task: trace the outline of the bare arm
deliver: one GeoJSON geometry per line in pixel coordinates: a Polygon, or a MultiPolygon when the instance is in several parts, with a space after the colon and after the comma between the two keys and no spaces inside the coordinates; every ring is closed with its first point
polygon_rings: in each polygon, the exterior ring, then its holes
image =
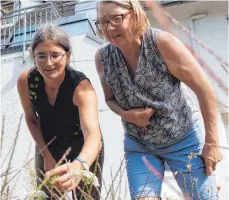
{"type": "Polygon", "coordinates": [[[104,92],[105,98],[105,100],[109,108],[115,113],[120,116],[125,120],[135,124],[139,126],[140,127],[145,127],[150,124],[149,120],[150,116],[154,113],[154,109],[150,108],[143,108],[127,110],[123,109],[117,102],[113,94],[112,93],[111,89],[105,80],[104,67],[102,63],[100,54],[97,50],[95,57],[95,61],[97,72],[99,76],[102,87],[104,92]]]}
{"type": "Polygon", "coordinates": [[[93,87],[92,86],[89,82],[88,80],[83,80],[77,87],[74,93],[74,98],[73,100],[74,104],[78,106],[79,110],[81,127],[83,132],[84,140],[84,144],[81,152],[78,157],[85,161],[89,166],[94,162],[98,155],[100,151],[102,146],[101,139],[101,135],[98,118],[98,106],[97,97],[93,87]]]}
{"type": "Polygon", "coordinates": [[[217,106],[216,99],[213,88],[196,60],[189,51],[180,41],[170,34],[166,32],[163,32],[159,34],[157,42],[158,48],[167,65],[169,71],[176,77],[183,82],[193,90],[197,96],[200,106],[202,114],[204,119],[206,134],[206,142],[218,144],[217,125],[217,106]]]}
{"type": "Polygon", "coordinates": [[[29,94],[28,85],[28,80],[27,75],[28,77],[28,71],[24,71],[19,77],[17,81],[17,87],[21,102],[25,115],[25,119],[29,130],[39,149],[43,158],[51,155],[48,149],[49,148],[46,148],[42,151],[41,151],[46,145],[42,135],[41,132],[39,120],[32,109],[32,106],[29,94]]]}
{"type": "Polygon", "coordinates": [[[187,48],[176,38],[172,35],[166,32],[161,32],[158,37],[157,42],[158,48],[164,60],[167,65],[169,71],[177,78],[182,81],[194,91],[197,96],[204,121],[205,128],[205,146],[203,152],[203,156],[204,156],[207,167],[207,172],[209,176],[213,169],[214,171],[217,162],[219,162],[222,158],[221,154],[217,147],[219,142],[218,138],[217,121],[217,104],[216,99],[213,88],[198,63],[187,48]],[[206,145],[210,145],[212,148],[205,150],[208,148],[206,145]]]}
{"type": "MultiPolygon", "coordinates": [[[[82,149],[78,157],[84,161],[90,166],[96,159],[102,147],[101,134],[99,126],[98,115],[98,110],[96,93],[91,85],[88,80],[82,80],[76,88],[74,93],[73,100],[74,104],[78,106],[79,110],[81,127],[83,132],[84,140],[84,144],[82,149]]],[[[58,189],[68,191],[75,189],[77,185],[72,180],[72,176],[70,172],[74,172],[78,170],[82,170],[83,168],[82,164],[77,160],[76,160],[71,163],[67,163],[56,167],[52,170],[46,173],[48,177],[59,174],[61,176],[55,179],[53,183],[58,189]]]]}
{"type": "Polygon", "coordinates": [[[100,54],[97,50],[95,57],[95,59],[96,69],[99,76],[102,87],[104,92],[105,100],[109,108],[118,115],[124,118],[125,112],[126,111],[122,108],[120,106],[115,99],[114,94],[113,96],[112,92],[105,79],[104,68],[103,64],[102,63],[100,54]]]}

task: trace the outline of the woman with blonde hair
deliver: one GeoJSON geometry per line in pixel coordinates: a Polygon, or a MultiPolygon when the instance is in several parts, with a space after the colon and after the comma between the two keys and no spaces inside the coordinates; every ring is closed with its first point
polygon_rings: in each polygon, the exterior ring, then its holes
{"type": "Polygon", "coordinates": [[[125,133],[124,146],[130,192],[132,199],[143,200],[160,199],[162,182],[164,176],[165,162],[169,165],[186,199],[218,199],[216,186],[211,175],[216,168],[216,164],[223,158],[218,147],[217,121],[216,116],[217,112],[216,99],[213,89],[197,62],[183,44],[175,37],[167,32],[151,28],[146,15],[139,2],[135,0],[118,0],[112,1],[105,0],[97,2],[97,19],[96,24],[99,35],[108,42],[96,51],[95,60],[96,66],[105,95],[105,100],[110,109],[121,117],[125,133]],[[202,138],[202,131],[200,125],[200,114],[186,91],[181,88],[181,81],[193,90],[197,96],[204,121],[205,129],[205,142],[202,138]],[[154,170],[150,173],[142,158],[146,158],[154,170]]]}

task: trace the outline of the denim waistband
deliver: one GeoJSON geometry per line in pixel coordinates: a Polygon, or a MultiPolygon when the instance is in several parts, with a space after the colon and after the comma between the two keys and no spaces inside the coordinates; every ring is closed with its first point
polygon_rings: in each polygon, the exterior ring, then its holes
{"type": "Polygon", "coordinates": [[[150,144],[143,141],[140,141],[133,137],[129,135],[125,131],[125,137],[129,137],[130,138],[141,145],[142,146],[146,148],[154,149],[157,150],[155,149],[165,148],[175,144],[187,137],[191,134],[193,134],[193,130],[199,129],[200,127],[200,120],[197,120],[193,122],[187,130],[184,135],[183,135],[179,138],[176,139],[169,143],[161,144],[150,144]]]}

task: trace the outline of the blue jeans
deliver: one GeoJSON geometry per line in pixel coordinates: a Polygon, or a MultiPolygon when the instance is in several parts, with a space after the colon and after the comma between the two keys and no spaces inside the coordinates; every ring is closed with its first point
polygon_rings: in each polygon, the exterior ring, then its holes
{"type": "Polygon", "coordinates": [[[164,178],[165,162],[169,165],[172,172],[182,192],[193,200],[218,200],[218,195],[216,186],[212,176],[207,176],[206,174],[204,161],[201,155],[203,146],[202,132],[201,130],[199,121],[195,121],[184,136],[177,141],[174,141],[173,144],[161,145],[143,145],[126,135],[125,134],[124,142],[125,158],[127,162],[127,173],[130,193],[132,199],[148,197],[160,197],[162,184],[164,178]],[[145,162],[148,162],[148,167],[146,166],[145,162]]]}

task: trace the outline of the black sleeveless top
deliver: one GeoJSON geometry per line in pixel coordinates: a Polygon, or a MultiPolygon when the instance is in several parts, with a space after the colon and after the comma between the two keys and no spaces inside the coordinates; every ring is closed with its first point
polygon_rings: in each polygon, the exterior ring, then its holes
{"type": "Polygon", "coordinates": [[[28,75],[28,82],[29,92],[32,104],[33,109],[40,121],[41,131],[45,140],[46,144],[52,140],[56,135],[56,139],[52,142],[48,148],[55,159],[59,160],[65,151],[70,147],[72,148],[71,152],[68,158],[71,159],[75,158],[80,152],[84,143],[83,134],[80,127],[80,121],[78,108],[73,102],[73,96],[75,89],[83,79],[89,79],[81,72],[77,71],[70,67],[66,67],[65,72],[65,78],[60,86],[59,91],[57,95],[55,103],[53,106],[49,103],[47,95],[45,89],[45,83],[43,78],[38,71],[34,68],[31,69],[28,75]]]}

